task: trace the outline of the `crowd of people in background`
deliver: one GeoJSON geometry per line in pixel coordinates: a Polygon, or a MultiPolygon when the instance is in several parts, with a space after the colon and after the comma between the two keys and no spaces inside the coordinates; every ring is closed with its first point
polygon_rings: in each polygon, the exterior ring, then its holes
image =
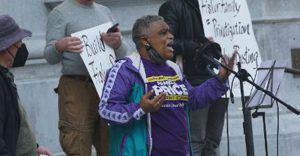
{"type": "MultiPolygon", "coordinates": [[[[213,75],[204,60],[197,60],[201,66],[195,66],[194,58],[196,54],[195,46],[208,42],[213,42],[213,38],[204,36],[198,0],[170,0],[162,4],[157,15],[148,15],[138,18],[135,22],[132,29],[132,38],[137,50],[129,55],[119,27],[115,32],[97,34],[109,46],[114,49],[118,61],[107,72],[102,97],[98,96],[96,89],[80,56],[83,46],[82,42],[79,38],[70,36],[72,33],[87,29],[108,22],[116,23],[110,9],[92,0],[66,0],[51,11],[48,18],[44,56],[49,64],[62,63],[61,75],[56,90],[58,98],[58,109],[59,119],[58,124],[60,145],[66,155],[91,156],[93,145],[98,156],[145,156],[149,155],[156,156],[176,155],[181,156],[216,156],[220,155],[218,148],[221,140],[224,121],[224,115],[227,109],[227,100],[220,98],[228,91],[227,80],[230,73],[222,67],[217,74],[213,75]]],[[[24,66],[28,53],[22,38],[31,37],[31,32],[20,28],[13,18],[8,15],[0,15],[0,22],[0,155],[32,156],[41,154],[52,156],[50,150],[38,144],[32,127],[18,94],[13,74],[8,70],[13,67],[24,66]]],[[[224,56],[224,61],[231,70],[234,66],[237,53],[235,51],[231,57],[224,56]]]]}

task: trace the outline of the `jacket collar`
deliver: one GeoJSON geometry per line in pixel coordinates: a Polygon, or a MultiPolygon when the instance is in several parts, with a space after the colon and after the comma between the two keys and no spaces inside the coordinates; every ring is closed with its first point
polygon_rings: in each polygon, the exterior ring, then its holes
{"type": "MultiPolygon", "coordinates": [[[[134,53],[130,55],[125,57],[124,60],[128,61],[129,66],[127,66],[129,69],[139,74],[142,78],[145,83],[146,81],[146,74],[145,69],[140,56],[138,52],[134,52],[134,53]]],[[[175,63],[167,59],[166,64],[169,66],[174,69],[177,74],[180,78],[181,79],[183,79],[183,76],[178,65],[175,63]]]]}

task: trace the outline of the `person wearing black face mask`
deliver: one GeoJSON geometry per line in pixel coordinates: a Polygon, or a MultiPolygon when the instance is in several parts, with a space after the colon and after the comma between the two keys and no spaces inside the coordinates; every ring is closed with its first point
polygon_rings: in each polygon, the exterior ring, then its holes
{"type": "Polygon", "coordinates": [[[20,28],[16,23],[13,18],[7,15],[0,15],[0,135],[0,155],[25,156],[30,156],[38,154],[44,154],[50,156],[52,156],[51,152],[46,148],[42,146],[38,146],[31,126],[25,111],[23,107],[20,103],[20,100],[17,91],[16,85],[14,82],[14,76],[9,70],[9,68],[20,66],[24,66],[28,55],[27,49],[26,48],[22,41],[23,38],[31,36],[31,32],[27,30],[20,28]]]}
{"type": "MultiPolygon", "coordinates": [[[[197,56],[197,52],[195,47],[200,47],[209,42],[209,39],[204,36],[204,32],[198,0],[169,0],[162,4],[159,10],[159,15],[162,16],[170,27],[170,32],[175,36],[174,45],[174,56],[172,60],[177,63],[181,64],[183,72],[192,86],[196,86],[204,82],[213,76],[214,73],[209,69],[206,61],[202,58],[197,56]]],[[[195,156],[220,156],[219,147],[222,136],[225,114],[228,104],[228,99],[219,99],[213,106],[196,111],[191,112],[190,115],[191,140],[193,151],[195,156]]],[[[209,55],[215,55],[208,52],[204,52],[209,55]]]]}
{"type": "Polygon", "coordinates": [[[27,48],[25,44],[24,43],[20,46],[22,47],[19,47],[16,55],[14,59],[14,61],[12,67],[20,67],[24,66],[28,57],[28,53],[29,55],[27,48]]]}

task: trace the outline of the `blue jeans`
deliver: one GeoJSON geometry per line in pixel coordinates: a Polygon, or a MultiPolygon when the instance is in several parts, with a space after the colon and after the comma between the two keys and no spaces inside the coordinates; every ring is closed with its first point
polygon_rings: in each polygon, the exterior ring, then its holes
{"type": "Polygon", "coordinates": [[[219,147],[221,141],[224,122],[225,113],[227,110],[228,103],[228,99],[220,99],[214,104],[209,107],[198,110],[192,111],[190,113],[190,120],[191,140],[191,144],[194,155],[195,156],[220,156],[219,147]]]}

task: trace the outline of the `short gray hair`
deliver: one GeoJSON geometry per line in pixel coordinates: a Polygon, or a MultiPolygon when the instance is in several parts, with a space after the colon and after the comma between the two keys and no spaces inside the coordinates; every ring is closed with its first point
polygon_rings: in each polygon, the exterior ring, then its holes
{"type": "Polygon", "coordinates": [[[154,15],[145,15],[147,16],[143,16],[135,21],[135,22],[132,29],[132,39],[135,44],[137,49],[140,49],[141,45],[142,46],[140,42],[140,38],[143,36],[145,36],[149,35],[149,28],[151,23],[158,21],[164,20],[164,18],[160,16],[154,15]]]}

